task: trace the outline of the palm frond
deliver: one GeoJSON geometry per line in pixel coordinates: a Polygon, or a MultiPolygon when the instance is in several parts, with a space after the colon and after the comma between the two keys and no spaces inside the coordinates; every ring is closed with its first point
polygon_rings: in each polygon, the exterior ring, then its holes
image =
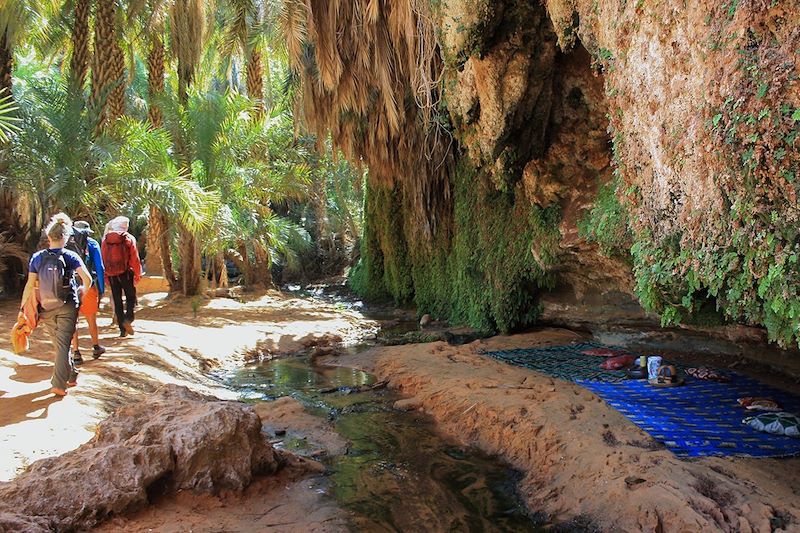
{"type": "Polygon", "coordinates": [[[9,142],[11,134],[20,131],[18,124],[21,120],[15,113],[19,108],[15,103],[11,95],[6,93],[6,89],[4,87],[0,92],[0,141],[5,142],[9,142]]]}

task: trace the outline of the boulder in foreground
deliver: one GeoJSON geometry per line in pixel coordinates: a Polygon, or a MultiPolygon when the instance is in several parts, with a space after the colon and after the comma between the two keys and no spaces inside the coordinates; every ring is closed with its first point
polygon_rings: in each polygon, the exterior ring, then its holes
{"type": "Polygon", "coordinates": [[[250,484],[254,475],[275,472],[281,460],[261,432],[261,421],[253,409],[244,404],[206,397],[179,386],[168,385],[140,401],[120,409],[99,425],[94,438],[78,449],[59,456],[38,461],[11,482],[0,485],[0,531],[64,531],[90,528],[112,515],[132,510],[147,504],[149,495],[180,490],[215,493],[222,489],[241,490],[250,484]]]}

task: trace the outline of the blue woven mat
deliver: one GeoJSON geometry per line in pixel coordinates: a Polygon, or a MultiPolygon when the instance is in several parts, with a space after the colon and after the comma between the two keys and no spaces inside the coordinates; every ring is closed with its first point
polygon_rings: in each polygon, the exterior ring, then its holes
{"type": "Polygon", "coordinates": [[[520,366],[546,374],[550,376],[569,381],[587,380],[605,382],[620,382],[628,380],[624,371],[612,371],[600,369],[600,364],[607,358],[583,354],[583,351],[595,349],[621,349],[593,342],[583,343],[536,348],[517,349],[485,352],[485,355],[516,366],[520,366]]]}
{"type": "Polygon", "coordinates": [[[587,381],[579,381],[581,385],[594,392],[678,456],[689,457],[716,455],[735,455],[757,457],[780,457],[800,454],[800,439],[758,432],[742,423],[743,418],[757,414],[738,406],[737,398],[748,396],[762,396],[774,398],[787,412],[800,413],[800,398],[762,384],[749,378],[734,374],[730,383],[720,383],[687,378],[684,386],[661,388],[651,386],[646,381],[638,380],[612,384],[587,381]]]}
{"type": "MultiPolygon", "coordinates": [[[[748,396],[771,397],[780,403],[786,412],[800,413],[800,398],[736,374],[731,375],[731,383],[720,383],[685,377],[686,385],[675,387],[653,387],[643,380],[628,380],[623,371],[605,371],[598,367],[604,358],[580,353],[586,350],[611,347],[599,343],[587,342],[578,344],[548,347],[485,352],[486,356],[562,379],[575,382],[594,392],[649,434],[680,457],[692,457],[716,455],[726,456],[777,457],[800,455],[800,439],[758,432],[742,423],[743,418],[757,414],[738,406],[737,398],[748,396]]],[[[685,365],[675,365],[681,370],[685,365]]]]}

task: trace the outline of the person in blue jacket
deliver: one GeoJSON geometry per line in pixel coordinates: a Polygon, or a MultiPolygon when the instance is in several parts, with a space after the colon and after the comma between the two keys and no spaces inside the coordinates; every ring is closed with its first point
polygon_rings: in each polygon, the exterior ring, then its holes
{"type": "MultiPolygon", "coordinates": [[[[78,232],[83,232],[86,236],[86,243],[83,260],[93,280],[92,286],[85,293],[81,302],[80,311],[86,319],[93,344],[92,357],[97,360],[106,350],[99,342],[99,335],[97,323],[97,315],[99,308],[99,304],[105,289],[104,267],[101,254],[101,248],[98,241],[87,236],[94,233],[87,221],[74,221],[73,228],[78,232]]],[[[79,347],[78,333],[76,329],[72,342],[73,363],[78,366],[84,362],[79,347]]]]}

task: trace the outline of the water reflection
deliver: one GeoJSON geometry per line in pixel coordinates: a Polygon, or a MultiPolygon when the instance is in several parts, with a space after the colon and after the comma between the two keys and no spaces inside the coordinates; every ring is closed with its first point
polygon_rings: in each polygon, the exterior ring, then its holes
{"type": "MultiPolygon", "coordinates": [[[[298,398],[312,413],[331,418],[338,432],[351,442],[346,454],[325,459],[332,484],[332,494],[341,506],[352,513],[353,529],[364,531],[542,531],[533,526],[515,493],[515,485],[518,475],[503,465],[479,452],[463,448],[436,433],[432,419],[421,414],[396,411],[390,407],[398,397],[387,391],[358,392],[358,387],[374,383],[374,377],[359,370],[341,367],[311,366],[305,358],[275,360],[257,367],[242,369],[229,376],[229,382],[248,398],[272,399],[288,395],[298,398]]],[[[303,453],[302,443],[286,443],[291,450],[303,453]]]]}

